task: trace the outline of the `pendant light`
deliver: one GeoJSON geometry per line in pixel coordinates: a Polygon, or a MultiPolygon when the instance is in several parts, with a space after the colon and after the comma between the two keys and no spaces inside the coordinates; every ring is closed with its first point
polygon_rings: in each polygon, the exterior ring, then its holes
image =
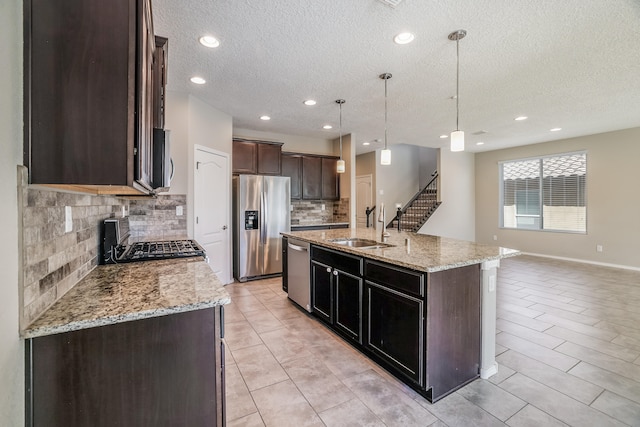
{"type": "Polygon", "coordinates": [[[384,80],[385,84],[385,131],[384,140],[385,144],[383,150],[381,150],[381,165],[391,165],[391,152],[387,146],[387,80],[393,76],[389,73],[383,73],[378,77],[384,80]]]}
{"type": "Polygon", "coordinates": [[[459,41],[465,37],[467,33],[465,30],[458,30],[449,34],[448,39],[456,42],[457,67],[456,68],[456,130],[451,133],[451,151],[454,152],[464,151],[464,132],[459,130],[459,41]]]}
{"type": "Polygon", "coordinates": [[[342,158],[342,151],[343,153],[342,144],[342,106],[346,101],[343,99],[339,99],[335,101],[339,106],[339,128],[340,154],[340,158],[337,162],[337,173],[344,173],[346,169],[345,161],[342,158]]]}

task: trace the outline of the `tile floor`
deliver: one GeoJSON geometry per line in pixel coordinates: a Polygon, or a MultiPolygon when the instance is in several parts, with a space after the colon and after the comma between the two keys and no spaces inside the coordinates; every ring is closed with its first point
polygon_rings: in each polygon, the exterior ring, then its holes
{"type": "Polygon", "coordinates": [[[528,256],[502,260],[498,276],[497,360],[499,364],[499,373],[488,380],[479,379],[434,404],[428,402],[349,346],[314,319],[294,306],[282,291],[280,278],[227,285],[233,303],[225,307],[227,356],[226,372],[227,426],[431,426],[436,427],[451,426],[640,426],[640,272],[616,269],[528,256]]]}

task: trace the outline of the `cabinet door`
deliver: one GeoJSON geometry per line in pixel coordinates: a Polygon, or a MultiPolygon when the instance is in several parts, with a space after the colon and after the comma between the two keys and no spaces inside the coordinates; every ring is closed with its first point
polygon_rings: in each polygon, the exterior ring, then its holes
{"type": "Polygon", "coordinates": [[[258,160],[257,167],[257,173],[263,175],[281,175],[281,145],[277,144],[263,143],[257,143],[257,156],[258,160]]]}
{"type": "Polygon", "coordinates": [[[366,281],[366,340],[365,345],[368,350],[386,362],[393,368],[410,381],[419,385],[423,384],[423,355],[424,351],[423,330],[423,302],[418,299],[368,281],[366,281]]]}
{"type": "Polygon", "coordinates": [[[136,181],[151,191],[152,170],[153,166],[152,160],[153,120],[153,75],[155,43],[151,13],[151,7],[148,0],[143,0],[142,5],[142,12],[138,29],[140,43],[139,50],[138,89],[138,96],[136,106],[137,128],[138,136],[136,140],[135,159],[135,171],[136,181]]]}
{"type": "Polygon", "coordinates": [[[362,340],[361,327],[362,287],[363,283],[362,278],[334,269],[334,281],[336,290],[335,319],[335,327],[352,339],[361,344],[362,340]]]}
{"type": "Polygon", "coordinates": [[[232,154],[233,174],[255,174],[257,171],[257,144],[253,142],[233,140],[232,154]]]}
{"type": "Polygon", "coordinates": [[[303,156],[302,161],[302,185],[303,191],[302,198],[305,199],[318,200],[322,198],[322,157],[317,157],[303,156]]]}
{"type": "Polygon", "coordinates": [[[290,183],[291,199],[300,199],[302,196],[302,157],[297,155],[282,155],[282,176],[286,176],[290,178],[290,183]]]}
{"type": "Polygon", "coordinates": [[[312,312],[327,323],[333,323],[333,284],[332,273],[333,269],[327,265],[312,261],[311,267],[312,271],[311,283],[312,289],[312,312]]]}
{"type": "Polygon", "coordinates": [[[333,158],[322,158],[322,199],[327,200],[335,200],[339,199],[339,184],[337,170],[337,159],[333,158]]]}

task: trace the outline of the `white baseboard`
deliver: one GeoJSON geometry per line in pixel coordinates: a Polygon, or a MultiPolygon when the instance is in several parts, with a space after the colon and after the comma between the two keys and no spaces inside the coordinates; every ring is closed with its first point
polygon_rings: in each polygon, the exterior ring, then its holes
{"type": "Polygon", "coordinates": [[[527,252],[520,252],[524,255],[536,256],[541,257],[576,262],[614,268],[616,268],[636,271],[640,271],[640,267],[629,266],[616,264],[599,262],[595,261],[564,257],[542,254],[527,252]]]}

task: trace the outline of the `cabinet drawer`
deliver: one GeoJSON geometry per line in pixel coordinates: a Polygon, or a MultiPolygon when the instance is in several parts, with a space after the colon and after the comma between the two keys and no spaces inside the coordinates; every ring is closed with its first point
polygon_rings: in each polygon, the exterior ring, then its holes
{"type": "Polygon", "coordinates": [[[366,279],[389,287],[396,290],[407,293],[411,295],[422,297],[424,296],[424,274],[396,267],[389,265],[367,260],[365,264],[365,277],[366,279]]]}
{"type": "Polygon", "coordinates": [[[329,265],[339,270],[356,275],[361,277],[363,272],[363,259],[359,257],[353,256],[322,248],[315,246],[311,246],[311,256],[313,260],[329,265]]]}

